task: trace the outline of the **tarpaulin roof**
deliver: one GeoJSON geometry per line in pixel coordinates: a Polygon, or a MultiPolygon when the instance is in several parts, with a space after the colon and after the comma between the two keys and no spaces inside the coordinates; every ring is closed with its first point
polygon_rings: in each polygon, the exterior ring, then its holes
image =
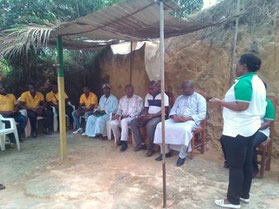
{"type": "MultiPolygon", "coordinates": [[[[52,36],[58,36],[56,35],[67,36],[73,38],[78,37],[82,37],[94,40],[108,40],[113,39],[131,41],[138,41],[158,38],[160,36],[159,31],[159,23],[160,19],[158,2],[153,0],[128,0],[119,3],[107,8],[99,10],[91,14],[66,23],[62,23],[59,27],[52,32],[52,36]]],[[[204,22],[196,20],[190,20],[188,21],[176,18],[170,15],[169,12],[177,8],[176,4],[169,0],[164,0],[165,12],[164,16],[165,26],[165,38],[171,37],[193,32],[207,27],[221,23],[222,22],[204,22]]]]}

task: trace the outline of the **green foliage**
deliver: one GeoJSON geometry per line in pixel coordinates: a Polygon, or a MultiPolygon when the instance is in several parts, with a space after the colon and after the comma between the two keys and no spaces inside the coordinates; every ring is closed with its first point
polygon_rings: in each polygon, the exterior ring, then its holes
{"type": "Polygon", "coordinates": [[[10,70],[6,72],[3,76],[3,80],[2,81],[5,86],[9,92],[14,93],[18,97],[22,92],[26,90],[26,85],[29,81],[37,84],[39,88],[44,88],[45,83],[50,75],[55,75],[55,69],[51,63],[47,62],[40,56],[36,56],[31,50],[29,56],[33,58],[28,61],[24,58],[18,58],[10,60],[9,59],[7,63],[10,70]]]}
{"type": "Polygon", "coordinates": [[[11,68],[10,68],[8,63],[4,58],[0,60],[0,71],[2,75],[2,76],[6,76],[8,72],[9,73],[11,70],[11,68]]]}
{"type": "Polygon", "coordinates": [[[31,0],[2,0],[0,4],[0,11],[4,11],[3,12],[0,17],[0,28],[1,30],[9,28],[18,26],[19,25],[25,25],[34,23],[39,24],[43,24],[47,22],[54,23],[56,22],[56,17],[53,12],[52,14],[50,7],[51,3],[51,0],[35,0],[37,1],[31,0]]]}
{"type": "Polygon", "coordinates": [[[118,2],[120,0],[1,0],[0,5],[0,11],[2,11],[0,18],[0,30],[6,29],[20,25],[35,24],[41,24],[50,23],[54,24],[58,21],[69,21],[88,14],[99,9],[106,7],[118,2]]]}
{"type": "MultiPolygon", "coordinates": [[[[1,30],[6,29],[11,29],[13,33],[27,25],[31,28],[30,24],[43,25],[51,25],[60,22],[69,21],[88,14],[100,9],[116,3],[121,0],[0,0],[0,39],[1,37],[1,30]]],[[[26,56],[15,56],[11,58],[1,60],[1,71],[3,75],[3,82],[9,92],[13,93],[18,97],[21,92],[25,90],[26,83],[31,82],[35,82],[41,90],[45,91],[48,83],[56,80],[56,67],[52,67],[56,60],[56,50],[47,48],[40,51],[36,54],[36,48],[32,47],[26,56]]],[[[98,73],[94,66],[96,53],[87,53],[79,51],[70,51],[64,50],[64,59],[65,79],[66,91],[71,93],[75,100],[77,100],[83,86],[86,82],[93,90],[96,90],[98,83],[98,73]]],[[[32,35],[40,35],[39,28],[27,33],[32,35]]],[[[37,40],[35,36],[33,40],[37,40]]]]}
{"type": "Polygon", "coordinates": [[[180,10],[176,11],[176,17],[180,17],[182,18],[194,13],[202,9],[203,5],[203,0],[174,0],[181,8],[180,10]]]}

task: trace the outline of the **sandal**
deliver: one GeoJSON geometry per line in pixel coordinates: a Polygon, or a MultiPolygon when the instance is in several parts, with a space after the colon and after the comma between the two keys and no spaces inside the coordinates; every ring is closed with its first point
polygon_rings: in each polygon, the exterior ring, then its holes
{"type": "Polygon", "coordinates": [[[225,203],[225,200],[223,199],[219,200],[215,200],[215,204],[221,207],[226,208],[237,209],[241,208],[240,204],[238,205],[233,204],[229,203],[225,203]]]}
{"type": "Polygon", "coordinates": [[[0,185],[0,190],[6,189],[5,188],[5,186],[1,184],[0,185]]]}

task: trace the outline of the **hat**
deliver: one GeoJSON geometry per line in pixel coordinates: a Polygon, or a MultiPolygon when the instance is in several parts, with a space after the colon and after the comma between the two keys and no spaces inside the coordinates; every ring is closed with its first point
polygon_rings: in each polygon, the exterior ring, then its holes
{"type": "Polygon", "coordinates": [[[102,89],[107,88],[111,89],[110,85],[106,83],[102,85],[102,89]]]}

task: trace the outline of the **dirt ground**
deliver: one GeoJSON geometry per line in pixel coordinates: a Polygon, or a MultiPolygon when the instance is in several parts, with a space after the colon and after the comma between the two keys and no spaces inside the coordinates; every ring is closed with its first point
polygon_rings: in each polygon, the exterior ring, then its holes
{"type": "MultiPolygon", "coordinates": [[[[19,153],[16,149],[10,149],[4,152],[0,152],[0,182],[5,185],[6,189],[0,191],[0,208],[11,209],[17,208],[24,209],[63,208],[72,209],[76,208],[89,209],[145,209],[162,208],[162,173],[161,163],[154,160],[158,154],[149,158],[144,157],[144,151],[134,152],[130,146],[126,152],[120,154],[119,147],[115,147],[113,141],[105,141],[78,136],[68,133],[68,157],[63,163],[59,158],[59,134],[54,134],[49,137],[40,136],[36,139],[27,139],[22,145],[22,149],[19,153]]],[[[183,167],[175,167],[177,156],[172,157],[167,159],[167,208],[179,209],[185,208],[194,209],[198,208],[207,209],[219,208],[214,203],[214,199],[225,197],[228,179],[228,170],[223,167],[221,152],[217,153],[209,144],[209,148],[204,155],[197,153],[192,161],[188,159],[183,167]]],[[[251,202],[247,204],[242,204],[242,208],[249,209],[279,209],[279,171],[278,161],[272,160],[272,171],[265,173],[264,179],[254,179],[251,194],[251,202]]]]}

